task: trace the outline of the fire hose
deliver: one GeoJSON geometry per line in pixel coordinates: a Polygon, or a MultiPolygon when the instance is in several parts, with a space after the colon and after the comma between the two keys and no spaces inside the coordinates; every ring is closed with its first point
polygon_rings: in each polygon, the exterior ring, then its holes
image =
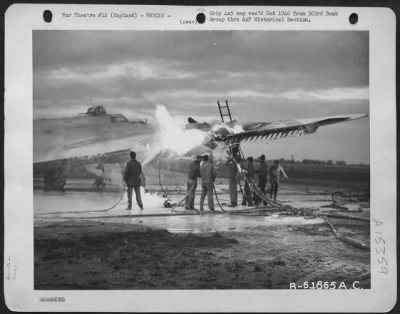
{"type": "MultiPolygon", "coordinates": [[[[189,196],[192,192],[195,186],[194,183],[192,186],[183,198],[177,203],[172,207],[172,212],[175,212],[175,209],[181,205],[189,196]]],[[[213,186],[213,187],[215,194],[217,202],[222,212],[226,212],[225,211],[223,207],[220,203],[218,196],[218,194],[214,183],[213,186]]]]}
{"type": "MultiPolygon", "coordinates": [[[[253,193],[259,197],[262,200],[276,208],[281,209],[285,211],[292,211],[296,210],[291,206],[289,205],[283,205],[276,201],[271,199],[263,193],[259,187],[255,183],[251,178],[245,176],[244,180],[250,187],[253,193]]],[[[345,243],[361,249],[368,250],[370,249],[368,245],[365,244],[350,238],[346,237],[339,232],[337,230],[331,222],[327,220],[328,215],[322,215],[322,214],[318,217],[322,218],[329,227],[337,239],[345,243]]],[[[111,206],[107,208],[99,210],[78,211],[58,212],[50,212],[47,214],[74,213],[106,212],[111,210],[120,204],[123,199],[125,191],[125,183],[123,186],[121,195],[118,201],[111,206]]],[[[192,192],[196,185],[192,185],[192,186],[182,199],[172,207],[172,212],[186,200],[192,192]]],[[[336,216],[333,218],[351,219],[355,219],[364,221],[369,223],[369,219],[365,218],[349,216],[342,215],[344,216],[336,216]]],[[[217,203],[222,212],[226,213],[219,199],[217,190],[215,185],[212,186],[214,190],[217,203]]],[[[161,174],[160,159],[159,161],[159,184],[166,197],[168,191],[163,186],[161,180],[161,174]]],[[[240,183],[239,182],[240,190],[243,193],[240,183]]]]}
{"type": "Polygon", "coordinates": [[[363,250],[370,250],[370,247],[366,244],[344,236],[339,232],[337,230],[331,222],[330,223],[326,217],[324,220],[326,223],[330,228],[337,239],[343,242],[363,250]]]}
{"type": "MultiPolygon", "coordinates": [[[[286,211],[291,211],[296,210],[292,206],[288,205],[283,206],[282,204],[276,201],[271,199],[262,192],[252,179],[245,176],[245,180],[249,185],[253,193],[255,193],[258,197],[266,202],[266,203],[286,211]]],[[[360,249],[366,250],[370,250],[370,247],[364,243],[355,240],[344,236],[339,232],[337,230],[332,223],[327,220],[327,215],[319,215],[320,219],[321,217],[329,227],[337,239],[345,243],[353,246],[360,249]]],[[[347,216],[343,215],[344,216],[336,216],[336,218],[349,219],[355,219],[367,222],[370,220],[366,218],[361,218],[351,216],[347,216]]]]}
{"type": "Polygon", "coordinates": [[[220,208],[222,212],[226,212],[220,202],[218,197],[218,193],[216,189],[215,184],[213,184],[213,190],[214,188],[217,203],[220,208]]]}
{"type": "Polygon", "coordinates": [[[122,192],[118,201],[111,206],[105,209],[96,210],[78,211],[66,211],[68,212],[63,211],[49,212],[45,214],[54,214],[73,213],[82,213],[101,212],[106,212],[111,210],[118,206],[123,199],[125,192],[125,185],[124,183],[122,190],[122,192]]]}
{"type": "Polygon", "coordinates": [[[180,206],[189,196],[195,187],[195,184],[192,185],[192,186],[183,198],[177,203],[172,207],[171,211],[174,212],[176,208],[180,206]]]}

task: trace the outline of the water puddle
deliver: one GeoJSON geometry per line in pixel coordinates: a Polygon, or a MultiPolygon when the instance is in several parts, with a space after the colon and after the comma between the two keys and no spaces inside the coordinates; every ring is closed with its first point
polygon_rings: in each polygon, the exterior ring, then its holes
{"type": "MultiPolygon", "coordinates": [[[[267,216],[255,216],[251,217],[239,215],[232,215],[228,212],[224,214],[215,214],[211,213],[206,209],[204,213],[200,215],[187,215],[173,216],[182,212],[182,208],[174,212],[169,208],[162,206],[164,199],[156,195],[143,195],[143,200],[146,208],[142,211],[135,207],[131,210],[126,210],[127,204],[127,200],[125,195],[114,193],[94,193],[72,192],[57,193],[55,192],[34,192],[35,220],[40,221],[46,220],[83,219],[93,220],[112,223],[143,224],[152,228],[166,229],[171,232],[176,233],[202,233],[224,231],[241,231],[250,228],[254,228],[277,225],[302,224],[316,224],[323,223],[323,219],[305,219],[302,217],[284,217],[274,214],[267,216]],[[165,215],[148,217],[139,215],[165,215]]],[[[222,195],[221,198],[227,198],[227,195],[222,195]]]]}

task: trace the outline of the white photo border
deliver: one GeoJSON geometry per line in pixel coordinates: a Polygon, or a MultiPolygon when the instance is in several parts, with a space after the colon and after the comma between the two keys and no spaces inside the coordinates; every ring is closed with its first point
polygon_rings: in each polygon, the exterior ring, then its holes
{"type": "MultiPolygon", "coordinates": [[[[323,311],[336,312],[387,312],[395,305],[397,296],[396,211],[396,58],[396,17],[392,10],[385,8],[335,7],[321,7],[320,10],[336,10],[339,16],[314,18],[310,23],[246,23],[229,23],[180,24],[182,18],[193,20],[198,13],[221,9],[221,7],[146,6],[29,4],[13,4],[5,14],[5,153],[4,233],[4,287],[6,303],[9,309],[23,311],[112,311],[159,312],[164,311],[195,312],[319,312],[323,311]],[[370,115],[371,230],[371,289],[365,290],[139,290],[69,291],[34,290],[33,218],[32,123],[33,112],[32,103],[33,88],[32,75],[32,31],[45,29],[58,30],[188,30],[318,30],[369,31],[370,115]],[[89,12],[163,12],[170,17],[161,20],[153,19],[118,19],[62,18],[62,12],[89,12]],[[17,269],[16,280],[6,279],[8,263],[17,269]],[[42,303],[40,297],[65,297],[65,302],[42,303]],[[54,21],[45,24],[43,17],[43,10],[52,10],[54,21]],[[359,17],[358,23],[352,26],[348,20],[350,13],[357,13],[359,17]],[[379,237],[385,240],[385,255],[380,252],[382,242],[379,237]],[[386,262],[388,271],[386,275],[379,271],[386,262]]],[[[231,11],[266,9],[266,7],[242,7],[232,6],[231,11]]],[[[283,7],[267,7],[272,10],[279,10],[283,7]]],[[[285,10],[293,10],[297,7],[284,7],[285,10]]]]}

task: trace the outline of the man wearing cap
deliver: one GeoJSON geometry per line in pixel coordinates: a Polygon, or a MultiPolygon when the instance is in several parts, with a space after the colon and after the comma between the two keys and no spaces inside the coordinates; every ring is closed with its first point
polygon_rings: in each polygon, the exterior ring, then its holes
{"type": "Polygon", "coordinates": [[[200,211],[203,211],[205,197],[208,196],[208,204],[210,211],[215,211],[214,207],[213,196],[214,183],[216,176],[215,168],[214,167],[213,163],[209,160],[209,156],[204,154],[203,159],[203,163],[200,168],[200,175],[202,179],[202,192],[200,200],[200,211]]]}
{"type": "Polygon", "coordinates": [[[136,197],[136,201],[141,210],[144,208],[142,203],[140,189],[141,183],[144,177],[142,173],[142,167],[140,163],[136,159],[136,153],[133,151],[131,151],[130,154],[131,159],[126,165],[123,178],[127,186],[128,191],[128,210],[132,209],[132,192],[134,189],[136,197]]]}
{"type": "Polygon", "coordinates": [[[253,163],[253,158],[248,156],[245,171],[246,169],[246,178],[244,188],[244,196],[242,204],[243,205],[253,206],[253,196],[251,190],[249,181],[253,181],[255,176],[255,171],[253,163]]]}
{"type": "Polygon", "coordinates": [[[235,154],[232,154],[228,159],[226,163],[227,169],[228,167],[229,181],[229,187],[230,203],[229,207],[236,207],[237,205],[237,182],[238,172],[237,163],[241,161],[239,160],[240,156],[235,156],[235,154]]]}
{"type": "Polygon", "coordinates": [[[197,180],[200,176],[200,163],[202,158],[201,156],[197,156],[195,160],[189,165],[188,177],[187,182],[187,192],[188,194],[185,200],[185,209],[190,210],[195,210],[194,206],[195,196],[197,185],[197,180]]]}
{"type": "MultiPolygon", "coordinates": [[[[264,195],[266,194],[266,190],[267,178],[268,167],[266,161],[265,155],[264,154],[259,157],[260,163],[258,171],[258,186],[264,195]]],[[[256,204],[258,207],[258,205],[261,201],[258,196],[254,199],[256,200],[256,204]]],[[[263,201],[263,204],[266,205],[266,203],[267,202],[263,201]]]]}

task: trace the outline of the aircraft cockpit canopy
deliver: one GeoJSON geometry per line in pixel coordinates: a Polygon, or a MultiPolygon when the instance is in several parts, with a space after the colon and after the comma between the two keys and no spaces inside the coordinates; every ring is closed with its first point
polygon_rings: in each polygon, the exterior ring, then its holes
{"type": "Polygon", "coordinates": [[[102,106],[98,106],[94,107],[89,107],[86,113],[86,114],[91,115],[103,115],[107,114],[107,113],[104,107],[102,106]]]}

